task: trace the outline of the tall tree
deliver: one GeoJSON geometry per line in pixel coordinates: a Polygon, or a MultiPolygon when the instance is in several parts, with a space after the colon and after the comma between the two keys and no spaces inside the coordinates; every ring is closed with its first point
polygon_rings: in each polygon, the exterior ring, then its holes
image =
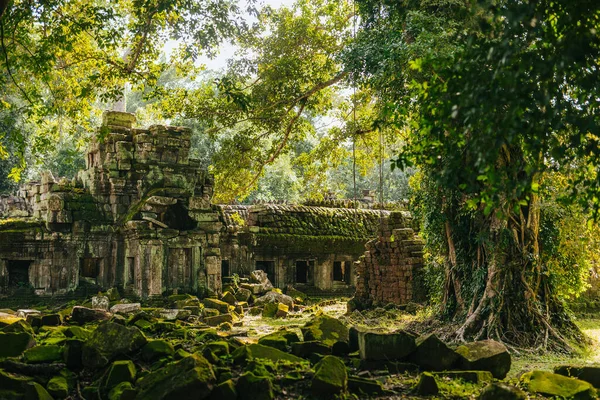
{"type": "Polygon", "coordinates": [[[418,1],[392,2],[360,0],[363,25],[362,37],[355,47],[355,54],[365,54],[354,67],[377,89],[388,110],[384,118],[388,123],[397,124],[408,118],[412,132],[410,143],[393,165],[402,167],[415,162],[428,177],[423,183],[429,206],[428,233],[446,255],[444,304],[448,315],[463,324],[457,333],[459,339],[493,337],[514,346],[568,348],[568,338],[579,333],[565,314],[548,277],[548,267],[543,261],[539,240],[540,216],[540,179],[546,171],[578,161],[587,166],[573,175],[569,200],[580,200],[597,213],[600,186],[598,180],[598,78],[600,5],[593,1],[483,2],[474,5],[461,1],[418,1]]]}
{"type": "Polygon", "coordinates": [[[239,33],[246,25],[235,0],[213,0],[197,1],[167,0],[99,1],[64,0],[31,1],[15,0],[0,3],[0,112],[18,112],[23,122],[33,127],[33,137],[21,138],[17,130],[11,140],[20,145],[19,152],[23,159],[27,144],[34,153],[44,151],[62,131],[69,131],[78,125],[90,130],[95,123],[90,117],[101,112],[96,101],[111,102],[122,97],[124,82],[130,82],[134,89],[153,88],[158,78],[167,68],[172,67],[185,74],[195,69],[194,63],[201,54],[213,54],[217,45],[239,33]],[[169,59],[160,58],[164,44],[169,40],[177,40],[177,45],[169,59]],[[128,54],[125,58],[121,56],[126,49],[128,54]]]}

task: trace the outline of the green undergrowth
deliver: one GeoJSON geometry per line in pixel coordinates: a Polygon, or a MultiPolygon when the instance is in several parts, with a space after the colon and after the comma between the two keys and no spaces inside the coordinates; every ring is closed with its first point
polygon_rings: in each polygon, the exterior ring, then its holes
{"type": "Polygon", "coordinates": [[[590,344],[583,346],[577,343],[573,344],[575,350],[575,354],[564,354],[549,352],[542,352],[530,354],[513,354],[513,362],[509,377],[516,377],[527,371],[536,370],[540,370],[553,371],[555,367],[563,365],[579,365],[596,364],[600,363],[600,317],[597,318],[581,319],[575,321],[578,326],[582,331],[590,340],[590,344]]]}

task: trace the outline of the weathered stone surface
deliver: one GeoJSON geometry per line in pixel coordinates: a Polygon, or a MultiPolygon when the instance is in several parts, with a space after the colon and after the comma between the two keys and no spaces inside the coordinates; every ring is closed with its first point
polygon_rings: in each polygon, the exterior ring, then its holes
{"type": "Polygon", "coordinates": [[[286,329],[283,329],[278,331],[274,332],[259,339],[258,343],[262,345],[269,346],[276,348],[283,351],[286,351],[288,345],[292,345],[294,343],[299,342],[299,336],[294,332],[290,331],[286,329]]]}
{"type": "Polygon", "coordinates": [[[384,391],[382,384],[377,380],[359,377],[348,377],[348,390],[353,393],[360,395],[365,395],[369,396],[382,394],[384,391]]]}
{"type": "Polygon", "coordinates": [[[34,346],[35,346],[35,341],[32,336],[32,335],[26,332],[8,333],[0,332],[0,359],[6,357],[15,357],[19,356],[26,350],[34,346]]]}
{"type": "Polygon", "coordinates": [[[252,295],[252,291],[242,287],[240,287],[235,294],[237,301],[244,302],[248,302],[250,298],[252,295]]]}
{"type": "Polygon", "coordinates": [[[35,334],[32,328],[25,320],[19,319],[17,321],[0,329],[1,332],[6,333],[27,333],[31,335],[35,334]]]}
{"type": "Polygon", "coordinates": [[[204,320],[205,323],[210,326],[218,326],[223,323],[228,322],[230,323],[233,322],[233,318],[231,314],[222,314],[224,315],[220,315],[209,317],[205,317],[204,320]]]}
{"type": "Polygon", "coordinates": [[[338,341],[342,341],[349,342],[349,331],[345,324],[335,318],[323,314],[316,316],[304,326],[301,330],[305,341],[317,340],[331,346],[338,341]]]}
{"type": "Polygon", "coordinates": [[[69,386],[66,378],[62,376],[55,376],[50,379],[47,385],[47,391],[54,397],[58,399],[63,399],[67,397],[69,392],[69,386]]]}
{"type": "Polygon", "coordinates": [[[126,327],[122,325],[108,321],[104,321],[99,325],[85,344],[83,348],[82,360],[84,366],[91,368],[99,368],[104,366],[115,357],[119,355],[125,355],[138,350],[146,344],[147,340],[141,331],[136,327],[126,327]]]}
{"type": "Polygon", "coordinates": [[[115,361],[111,366],[108,372],[105,384],[106,388],[110,389],[123,382],[134,382],[136,375],[136,368],[134,364],[131,360],[123,360],[121,361],[115,361]]]}
{"type": "Polygon", "coordinates": [[[449,348],[434,334],[428,334],[420,337],[416,339],[416,349],[410,356],[410,361],[415,363],[425,370],[436,371],[441,371],[451,369],[453,365],[457,362],[459,356],[455,351],[449,348]]]}
{"type": "Polygon", "coordinates": [[[327,355],[331,354],[331,347],[319,341],[304,341],[292,343],[292,353],[299,357],[306,358],[312,354],[318,354],[327,355]]]}
{"type": "Polygon", "coordinates": [[[92,298],[92,309],[95,309],[107,311],[109,310],[110,301],[108,297],[106,296],[95,296],[93,297],[92,298]]]}
{"type": "Polygon", "coordinates": [[[215,299],[209,298],[207,298],[203,300],[203,305],[204,303],[205,307],[215,309],[224,314],[229,312],[230,308],[229,304],[223,301],[215,299]]]}
{"type": "Polygon", "coordinates": [[[344,364],[339,358],[332,356],[326,356],[315,365],[315,374],[312,380],[311,389],[314,396],[321,398],[328,399],[343,392],[347,389],[348,379],[346,368],[344,364]]]}
{"type": "Polygon", "coordinates": [[[34,315],[41,316],[41,312],[37,310],[33,309],[19,309],[18,311],[17,309],[16,315],[17,317],[26,319],[28,315],[34,315]]]}
{"type": "Polygon", "coordinates": [[[267,377],[261,376],[257,376],[252,372],[244,372],[238,380],[236,388],[239,400],[270,400],[274,399],[273,386],[271,380],[267,377]]]}
{"type": "Polygon", "coordinates": [[[555,368],[554,372],[558,374],[579,379],[588,382],[597,388],[600,388],[600,366],[560,366],[555,368]]]}
{"type": "Polygon", "coordinates": [[[490,371],[495,378],[500,379],[504,379],[509,371],[511,366],[511,357],[506,348],[502,343],[492,340],[484,340],[470,343],[460,346],[455,350],[460,356],[459,363],[462,369],[469,370],[479,370],[490,371]]]}
{"type": "Polygon", "coordinates": [[[149,362],[156,360],[162,357],[169,356],[169,357],[173,355],[175,350],[172,345],[168,342],[161,339],[149,341],[142,349],[142,355],[143,359],[149,362]]]}
{"type": "Polygon", "coordinates": [[[268,277],[266,272],[261,270],[254,270],[256,271],[252,271],[250,275],[250,279],[252,283],[259,284],[262,292],[266,292],[274,288],[268,277]]]}
{"type": "Polygon", "coordinates": [[[111,389],[108,395],[108,400],[135,400],[137,395],[137,391],[135,390],[130,382],[122,382],[111,389]]]}
{"type": "Polygon", "coordinates": [[[55,345],[44,345],[40,346],[33,347],[25,351],[23,356],[26,363],[50,363],[56,361],[62,360],[63,348],[59,346],[55,345]]]}
{"type": "Polygon", "coordinates": [[[240,347],[233,352],[232,356],[236,364],[243,364],[252,359],[265,359],[273,361],[283,360],[301,363],[306,361],[296,356],[284,352],[272,347],[259,344],[252,344],[240,347]]]}
{"type": "Polygon", "coordinates": [[[50,326],[58,326],[62,324],[62,319],[61,315],[57,314],[50,314],[42,316],[41,321],[41,325],[50,326]]]}
{"type": "Polygon", "coordinates": [[[229,304],[230,305],[235,306],[237,300],[236,297],[230,292],[228,291],[224,293],[221,300],[229,304]]]}
{"type": "Polygon", "coordinates": [[[294,303],[292,297],[273,291],[271,291],[262,296],[257,298],[254,303],[256,305],[264,305],[270,303],[276,304],[281,303],[293,309],[294,303]]]}
{"type": "Polygon", "coordinates": [[[436,381],[435,376],[428,372],[423,372],[420,376],[417,384],[414,389],[414,393],[423,396],[433,396],[439,394],[439,389],[436,381]]]}
{"type": "Polygon", "coordinates": [[[210,364],[205,358],[198,354],[194,354],[190,356],[168,364],[164,367],[156,371],[152,372],[137,381],[139,382],[135,385],[139,387],[138,399],[151,400],[201,400],[206,398],[210,395],[213,385],[216,381],[216,377],[210,364]]]}
{"type": "Polygon", "coordinates": [[[547,396],[555,396],[561,398],[575,398],[584,400],[596,398],[596,392],[594,388],[590,383],[577,379],[545,371],[532,371],[522,375],[520,379],[529,392],[541,394],[547,396]]]}
{"type": "Polygon", "coordinates": [[[415,337],[410,333],[403,331],[399,331],[392,333],[359,332],[359,350],[361,359],[366,360],[396,360],[404,358],[413,352],[416,348],[415,337]]]}
{"type": "Polygon", "coordinates": [[[527,399],[527,395],[522,390],[517,387],[500,382],[489,384],[484,390],[483,390],[477,400],[523,400],[527,399]]]}
{"type": "Polygon", "coordinates": [[[76,322],[82,325],[88,323],[92,322],[97,321],[107,320],[111,318],[111,314],[103,310],[92,309],[80,306],[75,306],[72,310],[71,316],[71,320],[76,322]]]}
{"type": "Polygon", "coordinates": [[[110,308],[110,312],[114,314],[119,313],[124,314],[128,314],[135,313],[141,311],[141,304],[139,303],[128,303],[126,304],[117,304],[113,306],[110,308]]]}
{"type": "Polygon", "coordinates": [[[191,310],[181,309],[161,309],[159,312],[161,318],[162,318],[167,321],[184,320],[188,318],[191,314],[191,310]]]}

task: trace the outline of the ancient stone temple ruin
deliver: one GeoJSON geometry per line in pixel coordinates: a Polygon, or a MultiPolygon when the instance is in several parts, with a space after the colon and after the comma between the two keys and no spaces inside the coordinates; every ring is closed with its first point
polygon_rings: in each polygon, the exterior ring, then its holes
{"type": "MultiPolygon", "coordinates": [[[[147,129],[133,128],[135,117],[128,113],[106,112],[102,126],[87,150],[86,168],[72,180],[56,179],[50,174],[44,174],[39,181],[26,183],[15,196],[3,196],[0,206],[0,296],[26,290],[41,295],[73,293],[85,287],[102,289],[116,286],[129,296],[147,297],[176,291],[201,294],[220,291],[222,278],[235,273],[244,275],[256,269],[263,269],[276,287],[283,288],[290,284],[307,290],[334,291],[351,294],[357,286],[361,293],[384,299],[390,296],[379,294],[391,290],[376,285],[369,251],[359,264],[354,263],[365,253],[365,242],[408,227],[407,213],[325,206],[279,205],[213,205],[211,201],[213,189],[213,177],[189,156],[191,131],[180,127],[152,126],[147,129]]],[[[402,249],[401,257],[410,256],[410,268],[402,265],[398,278],[407,279],[418,266],[416,243],[402,249]]],[[[405,300],[414,292],[409,285],[404,285],[405,294],[391,300],[405,300]]],[[[406,232],[402,240],[413,240],[414,233],[406,232]]]]}

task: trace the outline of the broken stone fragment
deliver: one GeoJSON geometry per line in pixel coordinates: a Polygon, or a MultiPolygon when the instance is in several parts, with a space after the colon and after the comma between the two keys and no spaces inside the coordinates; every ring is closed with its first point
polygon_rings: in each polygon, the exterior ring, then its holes
{"type": "Polygon", "coordinates": [[[223,301],[215,299],[210,298],[206,298],[202,300],[205,307],[215,309],[219,311],[221,313],[228,313],[230,309],[230,305],[227,303],[223,301]]]}
{"type": "Polygon", "coordinates": [[[423,372],[420,376],[419,380],[417,384],[414,389],[414,393],[421,396],[431,396],[439,394],[439,389],[435,377],[431,373],[427,372],[423,372]]]}
{"type": "Polygon", "coordinates": [[[275,316],[277,318],[285,318],[287,315],[289,311],[289,307],[286,305],[282,303],[278,303],[277,306],[277,310],[275,316]]]}
{"type": "Polygon", "coordinates": [[[41,314],[41,312],[37,310],[31,309],[18,309],[16,315],[17,317],[26,319],[28,317],[27,316],[31,315],[40,316],[41,314]]]}
{"type": "Polygon", "coordinates": [[[92,298],[92,309],[95,309],[107,311],[109,310],[110,302],[109,298],[106,296],[95,296],[93,297],[92,298]]]}
{"type": "Polygon", "coordinates": [[[50,363],[56,361],[62,360],[63,348],[59,346],[55,345],[43,345],[39,346],[36,346],[29,349],[24,352],[23,357],[25,362],[30,364],[35,363],[50,363]]]}
{"type": "Polygon", "coordinates": [[[47,387],[48,392],[55,398],[62,399],[67,397],[69,392],[69,387],[66,377],[60,376],[55,376],[51,378],[48,382],[47,387]]]}
{"type": "Polygon", "coordinates": [[[83,348],[82,358],[84,366],[91,368],[100,368],[104,366],[115,357],[121,355],[126,355],[138,350],[146,344],[146,338],[140,330],[136,327],[126,327],[117,323],[108,321],[104,321],[96,328],[90,337],[86,342],[83,348]]]}
{"type": "Polygon", "coordinates": [[[282,329],[260,338],[258,342],[259,344],[273,347],[286,352],[287,346],[291,345],[294,343],[299,342],[299,338],[297,334],[293,332],[286,329],[282,329]]]}
{"type": "Polygon", "coordinates": [[[460,346],[455,350],[460,356],[459,362],[461,369],[470,370],[477,370],[490,371],[495,378],[500,379],[504,379],[509,371],[511,364],[511,357],[507,349],[502,343],[492,340],[486,340],[469,343],[460,346]]]}
{"type": "Polygon", "coordinates": [[[80,306],[75,306],[72,310],[71,316],[71,320],[76,322],[81,325],[91,322],[98,321],[107,320],[111,318],[111,314],[106,311],[98,309],[92,309],[80,306]]]}
{"type": "Polygon", "coordinates": [[[0,332],[0,358],[11,357],[15,357],[19,356],[26,350],[36,345],[32,335],[26,332],[22,332],[8,333],[0,332]]]}
{"type": "Polygon", "coordinates": [[[167,399],[190,400],[200,400],[205,399],[209,396],[216,378],[211,365],[204,357],[198,354],[194,354],[190,356],[168,364],[162,368],[148,374],[137,381],[136,386],[140,388],[137,398],[147,400],[163,400],[167,399]]]}
{"type": "Polygon", "coordinates": [[[110,308],[110,312],[114,314],[118,313],[122,314],[126,314],[135,313],[139,311],[141,311],[141,304],[139,303],[129,303],[125,304],[117,304],[113,306],[110,308]]]}
{"type": "Polygon", "coordinates": [[[315,365],[315,374],[312,380],[311,389],[314,396],[325,399],[329,399],[347,390],[348,378],[346,368],[343,362],[338,358],[334,356],[326,356],[315,365]]]}
{"type": "Polygon", "coordinates": [[[274,288],[268,277],[265,271],[260,270],[256,270],[251,272],[250,277],[250,281],[253,283],[261,285],[261,291],[264,292],[268,291],[274,288]]]}
{"type": "Polygon", "coordinates": [[[233,360],[236,365],[246,364],[247,361],[254,359],[266,359],[274,362],[281,360],[289,361],[295,363],[305,363],[306,361],[296,356],[271,347],[258,344],[249,344],[251,345],[241,346],[232,353],[233,360]]]}
{"type": "Polygon", "coordinates": [[[204,320],[205,323],[210,326],[218,326],[223,323],[228,322],[230,323],[233,322],[233,318],[231,314],[221,314],[223,315],[219,315],[210,317],[205,317],[204,320]]]}
{"type": "Polygon", "coordinates": [[[545,371],[532,371],[522,375],[520,380],[525,386],[529,392],[541,394],[545,396],[549,396],[561,398],[575,398],[583,400],[592,399],[596,399],[596,392],[594,388],[590,383],[577,379],[545,371]]]}
{"type": "Polygon", "coordinates": [[[231,292],[227,291],[225,292],[224,292],[221,300],[231,305],[235,305],[235,304],[237,300],[236,298],[231,292]]]}
{"type": "Polygon", "coordinates": [[[191,314],[190,310],[182,309],[160,309],[159,312],[160,317],[166,320],[167,321],[184,320],[188,318],[191,314]]]}
{"type": "Polygon", "coordinates": [[[149,341],[142,349],[141,354],[143,359],[148,362],[151,362],[161,358],[162,357],[172,357],[175,351],[173,347],[170,343],[165,340],[158,339],[149,341]]]}
{"type": "Polygon", "coordinates": [[[353,393],[360,395],[365,395],[370,396],[383,394],[384,390],[383,386],[380,382],[376,380],[353,376],[348,378],[348,390],[353,393]]]}
{"type": "Polygon", "coordinates": [[[316,354],[327,355],[331,354],[331,347],[319,341],[303,341],[301,342],[295,342],[291,344],[292,350],[292,354],[304,358],[308,358],[312,354],[316,354]]]}
{"type": "Polygon", "coordinates": [[[392,333],[359,332],[359,348],[361,360],[399,360],[411,354],[416,349],[415,341],[415,337],[410,333],[403,331],[399,331],[392,333]]]}
{"type": "Polygon", "coordinates": [[[274,398],[272,381],[268,377],[258,376],[251,372],[245,372],[240,377],[237,383],[236,390],[238,394],[238,398],[242,400],[270,400],[274,398]]]}
{"type": "Polygon", "coordinates": [[[410,356],[410,361],[420,366],[422,369],[430,371],[442,371],[451,369],[458,359],[458,354],[454,351],[446,346],[435,334],[431,334],[427,335],[424,335],[416,339],[416,349],[410,356]]]}
{"type": "Polygon", "coordinates": [[[252,291],[246,288],[240,287],[235,294],[236,299],[241,302],[248,302],[253,293],[252,291]]]}
{"type": "Polygon", "coordinates": [[[349,331],[347,326],[339,320],[324,314],[316,315],[311,321],[307,322],[301,330],[305,341],[317,340],[331,346],[338,341],[349,341],[349,331]]]}
{"type": "Polygon", "coordinates": [[[260,297],[255,300],[254,304],[260,306],[269,303],[276,303],[274,304],[280,303],[284,304],[290,308],[294,308],[294,303],[292,297],[286,295],[275,291],[271,291],[260,297]]]}

